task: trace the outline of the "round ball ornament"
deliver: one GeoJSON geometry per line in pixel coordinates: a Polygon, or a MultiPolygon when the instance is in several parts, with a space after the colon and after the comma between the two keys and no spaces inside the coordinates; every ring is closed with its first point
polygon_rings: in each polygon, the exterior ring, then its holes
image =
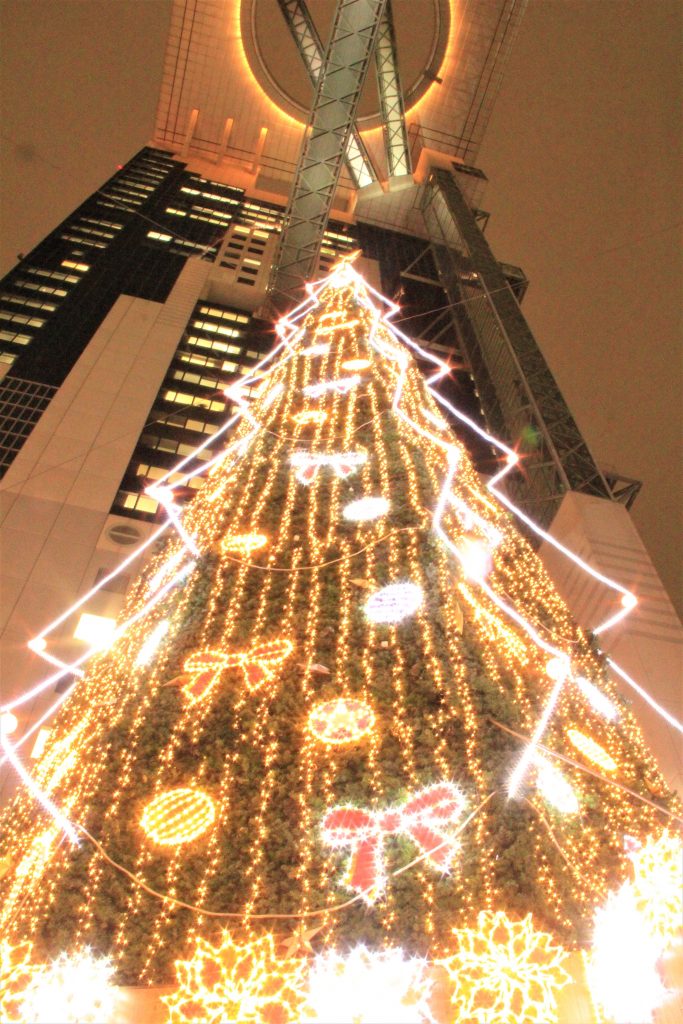
{"type": "Polygon", "coordinates": [[[373,623],[397,623],[414,614],[423,603],[424,595],[420,587],[410,582],[402,582],[386,586],[372,594],[365,605],[365,614],[373,623]]]}
{"type": "Polygon", "coordinates": [[[374,725],[375,716],[370,706],[364,701],[351,698],[341,698],[321,703],[314,706],[309,716],[308,725],[311,732],[317,740],[326,745],[342,745],[356,743],[365,736],[374,725]]]}
{"type": "Polygon", "coordinates": [[[166,791],[155,798],[146,806],[139,823],[149,839],[161,846],[176,846],[193,841],[209,829],[216,817],[216,810],[213,800],[206,794],[199,790],[182,787],[166,791]]]}

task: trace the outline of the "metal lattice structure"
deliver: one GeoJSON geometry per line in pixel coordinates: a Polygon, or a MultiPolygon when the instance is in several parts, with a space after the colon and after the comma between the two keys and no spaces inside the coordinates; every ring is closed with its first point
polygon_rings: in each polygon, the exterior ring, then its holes
{"type": "Polygon", "coordinates": [[[391,6],[391,0],[388,0],[380,23],[375,52],[375,59],[388,170],[390,176],[408,175],[412,172],[402,90],[399,74],[396,45],[391,6]]]}
{"type": "Polygon", "coordinates": [[[279,251],[269,288],[271,303],[278,309],[291,305],[292,299],[299,297],[299,289],[314,272],[335,189],[338,183],[347,143],[355,120],[360,95],[368,70],[386,0],[339,0],[324,64],[319,76],[309,124],[296,171],[292,193],[285,216],[279,251]]]}
{"type": "MultiPolygon", "coordinates": [[[[325,62],[324,48],[304,0],[278,0],[279,6],[299,51],[312,83],[316,87],[325,62]]],[[[360,134],[354,124],[347,144],[345,156],[348,170],[356,187],[361,188],[373,183],[378,179],[360,134]]]]}
{"type": "Polygon", "coordinates": [[[450,172],[435,169],[424,192],[421,209],[432,240],[432,249],[439,276],[450,302],[463,308],[460,342],[467,357],[490,431],[519,446],[524,474],[514,485],[515,495],[540,523],[548,526],[565,492],[573,490],[612,500],[618,500],[603,473],[598,468],[566,404],[550,370],[528,326],[499,262],[495,259],[471,209],[450,172]]]}

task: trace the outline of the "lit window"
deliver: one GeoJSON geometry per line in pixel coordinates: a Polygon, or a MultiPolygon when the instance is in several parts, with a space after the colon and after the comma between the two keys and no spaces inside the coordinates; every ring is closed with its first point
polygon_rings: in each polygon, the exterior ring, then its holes
{"type": "Polygon", "coordinates": [[[81,271],[81,272],[85,272],[89,270],[90,266],[83,263],[79,263],[68,260],[62,260],[61,263],[62,266],[81,271]]]}
{"type": "Polygon", "coordinates": [[[172,240],[172,235],[165,234],[155,231],[147,231],[147,237],[157,240],[167,242],[172,240]]]}

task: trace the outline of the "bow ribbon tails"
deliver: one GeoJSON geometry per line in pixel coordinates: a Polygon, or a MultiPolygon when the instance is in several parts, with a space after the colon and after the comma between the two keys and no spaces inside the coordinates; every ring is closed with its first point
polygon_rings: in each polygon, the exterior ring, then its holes
{"type": "Polygon", "coordinates": [[[322,824],[323,840],[333,847],[351,847],[351,854],[344,880],[351,889],[361,894],[369,904],[375,901],[386,885],[384,843],[386,837],[392,835],[408,835],[420,849],[432,867],[443,872],[447,872],[457,848],[457,841],[444,830],[455,823],[465,808],[465,798],[456,786],[446,781],[428,787],[412,797],[404,804],[381,811],[373,811],[352,807],[336,807],[327,812],[322,824]]]}
{"type": "Polygon", "coordinates": [[[222,674],[228,668],[238,667],[242,670],[246,686],[250,693],[255,692],[274,676],[277,666],[289,656],[294,648],[293,642],[286,639],[276,639],[256,645],[247,651],[231,653],[213,650],[204,650],[193,652],[185,661],[183,675],[177,677],[166,685],[180,685],[187,701],[191,705],[205,699],[212,692],[219,682],[222,674]]]}
{"type": "Polygon", "coordinates": [[[290,463],[297,470],[296,479],[300,482],[307,485],[313,481],[322,467],[326,466],[332,469],[339,478],[343,479],[350,475],[367,461],[367,453],[363,451],[353,451],[329,454],[306,452],[293,452],[290,458],[290,463]]]}

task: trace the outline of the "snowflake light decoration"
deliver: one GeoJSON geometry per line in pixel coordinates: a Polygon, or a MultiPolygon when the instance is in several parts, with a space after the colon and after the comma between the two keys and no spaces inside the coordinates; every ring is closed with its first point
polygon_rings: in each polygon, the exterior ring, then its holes
{"type": "Polygon", "coordinates": [[[388,513],[390,505],[387,499],[380,497],[376,497],[368,496],[352,502],[343,509],[343,517],[349,521],[358,522],[370,521],[381,517],[388,513]]]}
{"type": "Polygon", "coordinates": [[[153,842],[163,846],[175,846],[190,842],[202,835],[214,822],[216,815],[215,803],[208,795],[199,790],[181,787],[164,792],[156,797],[146,806],[140,821],[142,829],[153,842]]]}
{"type": "Polygon", "coordinates": [[[20,1008],[20,1020],[29,1021],[33,1024],[54,1024],[58,1021],[79,1024],[108,1024],[113,1018],[117,993],[113,983],[115,968],[109,958],[96,957],[86,949],[70,956],[64,953],[37,971],[27,989],[20,1008]]]}
{"type": "Polygon", "coordinates": [[[659,940],[663,946],[667,946],[680,935],[683,925],[683,845],[680,839],[666,831],[659,839],[650,839],[635,853],[631,855],[634,873],[633,888],[636,906],[651,935],[659,940]]]}
{"type": "Polygon", "coordinates": [[[608,1019],[618,1022],[637,1022],[641,1024],[650,1024],[654,1011],[667,997],[658,969],[658,962],[662,952],[661,943],[649,933],[638,907],[632,885],[626,882],[617,892],[609,895],[605,905],[596,912],[592,948],[586,963],[586,976],[593,998],[608,1019]]]}
{"type": "Polygon", "coordinates": [[[14,945],[4,939],[0,944],[0,1021],[17,1022],[21,1020],[20,1007],[28,989],[37,974],[44,969],[32,963],[32,944],[27,941],[14,945]]]}
{"type": "Polygon", "coordinates": [[[389,585],[375,592],[368,600],[365,605],[365,613],[370,620],[376,623],[396,623],[414,614],[422,604],[424,596],[421,587],[407,581],[389,585]]]}
{"type": "Polygon", "coordinates": [[[488,1024],[492,1021],[523,1021],[527,1024],[554,1024],[557,1020],[557,994],[571,979],[563,965],[568,956],[567,952],[555,944],[551,935],[535,929],[530,914],[520,921],[511,920],[504,911],[482,911],[478,917],[478,927],[454,930],[457,947],[453,955],[437,962],[447,970],[453,989],[451,1000],[456,1008],[455,1019],[462,1024],[488,1024]]]}
{"type": "Polygon", "coordinates": [[[267,934],[242,943],[234,942],[228,931],[222,933],[217,946],[199,937],[191,960],[175,962],[178,987],[162,999],[169,1009],[168,1024],[183,1024],[200,1021],[204,1024],[222,1024],[227,1021],[254,1022],[261,1024],[291,1024],[302,1020],[306,1008],[305,980],[307,968],[306,961],[299,958],[277,959],[273,935],[267,934]]]}
{"type": "Polygon", "coordinates": [[[424,960],[406,956],[401,948],[373,951],[359,945],[345,955],[332,951],[316,956],[310,973],[308,1001],[310,1005],[310,1014],[301,1020],[340,1024],[415,1024],[433,1020],[428,1003],[432,985],[426,975],[428,965],[424,960]]]}
{"type": "Polygon", "coordinates": [[[375,716],[371,708],[365,701],[349,698],[341,698],[316,704],[309,715],[308,724],[310,730],[318,741],[329,745],[342,745],[358,742],[374,726],[375,716]]]}

